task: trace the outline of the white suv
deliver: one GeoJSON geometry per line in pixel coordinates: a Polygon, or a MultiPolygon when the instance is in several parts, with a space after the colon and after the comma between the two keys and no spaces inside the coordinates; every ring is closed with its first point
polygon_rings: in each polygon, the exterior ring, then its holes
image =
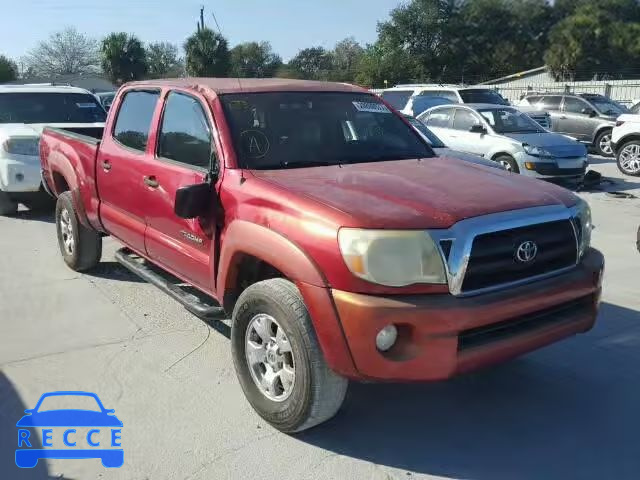
{"type": "Polygon", "coordinates": [[[640,176],[640,115],[624,114],[617,118],[616,124],[612,131],[611,146],[616,157],[618,168],[622,173],[633,176],[640,176]]]}
{"type": "MultiPolygon", "coordinates": [[[[492,88],[481,86],[444,85],[438,84],[406,84],[383,90],[380,95],[388,103],[398,110],[405,114],[416,116],[429,108],[446,103],[463,103],[509,105],[508,101],[492,88]]],[[[550,127],[550,118],[548,112],[538,110],[532,107],[518,106],[517,109],[527,114],[545,129],[550,127]]]]}
{"type": "Polygon", "coordinates": [[[2,85],[0,89],[0,215],[7,215],[15,213],[20,202],[32,209],[52,205],[53,201],[42,188],[39,150],[39,139],[44,126],[85,129],[104,127],[106,113],[94,95],[83,89],[65,86],[48,86],[2,85]]]}

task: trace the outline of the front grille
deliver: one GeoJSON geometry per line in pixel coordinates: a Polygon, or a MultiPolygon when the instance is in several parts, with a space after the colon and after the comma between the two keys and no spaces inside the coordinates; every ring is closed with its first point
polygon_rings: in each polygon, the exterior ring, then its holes
{"type": "Polygon", "coordinates": [[[495,342],[508,339],[547,327],[579,320],[592,309],[594,304],[594,298],[590,295],[536,312],[497,323],[462,331],[459,335],[458,350],[461,351],[483,346],[495,342]]]}
{"type": "Polygon", "coordinates": [[[472,244],[470,256],[462,288],[462,293],[522,280],[573,266],[577,260],[576,238],[571,220],[561,220],[483,234],[475,237],[472,244]],[[534,242],[537,248],[537,253],[531,261],[523,262],[517,260],[516,255],[518,247],[528,241],[534,242]]]}
{"type": "Polygon", "coordinates": [[[535,163],[534,166],[536,172],[542,175],[570,176],[579,176],[584,174],[586,169],[586,165],[580,168],[561,168],[555,163],[535,163]]]}

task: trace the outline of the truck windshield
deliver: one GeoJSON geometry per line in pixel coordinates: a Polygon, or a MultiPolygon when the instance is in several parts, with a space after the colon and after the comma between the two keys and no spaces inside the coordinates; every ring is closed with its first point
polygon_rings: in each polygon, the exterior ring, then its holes
{"type": "Polygon", "coordinates": [[[272,92],[266,93],[232,94],[221,95],[221,99],[231,131],[240,165],[252,169],[272,169],[316,166],[431,157],[435,154],[423,139],[374,95],[330,92],[272,92]]]}
{"type": "Polygon", "coordinates": [[[501,105],[508,105],[508,102],[496,91],[489,89],[466,89],[458,91],[464,103],[481,103],[501,105]]]}
{"type": "Polygon", "coordinates": [[[104,122],[106,117],[105,111],[93,95],[77,93],[27,92],[0,93],[0,123],[48,124],[55,123],[95,123],[104,122]]]}

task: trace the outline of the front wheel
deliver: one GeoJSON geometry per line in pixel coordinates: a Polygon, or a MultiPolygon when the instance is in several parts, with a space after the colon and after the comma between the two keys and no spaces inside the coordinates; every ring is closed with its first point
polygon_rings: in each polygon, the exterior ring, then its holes
{"type": "Polygon", "coordinates": [[[98,232],[90,228],[85,227],[78,219],[72,198],[71,192],[68,191],[63,193],[57,198],[55,219],[59,246],[62,255],[65,262],[72,270],[79,271],[85,271],[94,267],[100,260],[102,252],[102,238],[98,232]]]}
{"type": "Polygon", "coordinates": [[[612,130],[606,130],[598,134],[595,141],[595,147],[598,154],[602,156],[608,157],[612,157],[614,154],[611,144],[612,130]]]}
{"type": "Polygon", "coordinates": [[[617,166],[622,173],[632,176],[640,176],[640,140],[632,140],[625,143],[619,148],[617,155],[617,166]]]}
{"type": "Polygon", "coordinates": [[[519,168],[515,159],[508,155],[500,155],[495,158],[495,161],[503,166],[505,170],[515,173],[519,173],[519,168]]]}
{"type": "Polygon", "coordinates": [[[233,312],[231,337],[234,366],[242,388],[250,404],[259,415],[278,430],[290,433],[302,431],[322,423],[335,415],[343,402],[348,384],[346,379],[337,375],[327,366],[321,351],[306,307],[297,288],[289,281],[279,278],[259,282],[250,286],[240,295],[233,312]]]}

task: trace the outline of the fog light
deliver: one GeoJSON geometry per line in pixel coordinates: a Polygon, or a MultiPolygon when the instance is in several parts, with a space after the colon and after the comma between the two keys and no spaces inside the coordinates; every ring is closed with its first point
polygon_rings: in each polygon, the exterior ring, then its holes
{"type": "Polygon", "coordinates": [[[397,339],[397,328],[393,325],[387,325],[379,331],[376,337],[376,345],[378,349],[383,352],[389,350],[395,343],[397,339]]]}
{"type": "Polygon", "coordinates": [[[24,179],[24,175],[21,173],[17,173],[15,176],[16,181],[18,182],[22,182],[24,179]]]}
{"type": "Polygon", "coordinates": [[[535,170],[535,163],[529,162],[525,162],[525,168],[528,170],[535,170]]]}

